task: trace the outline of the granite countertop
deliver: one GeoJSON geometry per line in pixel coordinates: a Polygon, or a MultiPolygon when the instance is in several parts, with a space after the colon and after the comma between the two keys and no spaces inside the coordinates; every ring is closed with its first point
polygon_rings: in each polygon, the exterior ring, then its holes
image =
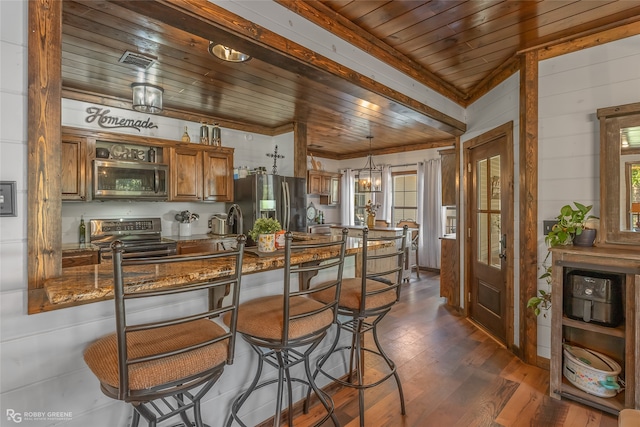
{"type": "MultiPolygon", "coordinates": [[[[105,299],[113,297],[113,264],[109,261],[104,261],[100,264],[65,268],[61,277],[49,279],[43,284],[50,304],[66,304],[83,303],[105,299]]],[[[217,277],[227,273],[233,266],[221,258],[220,260],[194,261],[178,265],[174,264],[158,264],[128,268],[129,273],[124,275],[127,284],[141,290],[175,286],[191,283],[195,280],[217,277]]],[[[279,251],[271,255],[256,256],[245,250],[242,269],[244,274],[250,274],[284,267],[284,255],[279,251]]],[[[302,252],[293,253],[291,259],[293,264],[325,259],[331,255],[328,249],[323,250],[309,250],[302,252]]],[[[347,237],[347,255],[355,254],[361,251],[362,240],[358,238],[347,237]]],[[[331,237],[321,236],[308,237],[307,233],[295,233],[295,240],[329,239],[331,237]]]]}

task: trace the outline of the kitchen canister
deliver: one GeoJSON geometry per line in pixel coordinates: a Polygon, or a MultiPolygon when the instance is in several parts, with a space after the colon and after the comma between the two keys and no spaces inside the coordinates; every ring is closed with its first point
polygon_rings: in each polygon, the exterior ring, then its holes
{"type": "Polygon", "coordinates": [[[187,222],[185,223],[179,223],[179,233],[180,237],[186,237],[191,236],[191,223],[187,222]]]}
{"type": "Polygon", "coordinates": [[[564,376],[576,387],[590,394],[601,397],[614,397],[620,390],[620,386],[617,381],[621,370],[620,365],[612,359],[607,356],[589,349],[572,346],[568,344],[563,344],[563,352],[564,356],[563,371],[564,376]]]}
{"type": "Polygon", "coordinates": [[[217,146],[221,146],[221,130],[218,123],[214,123],[211,133],[211,145],[217,146]]]}
{"type": "Polygon", "coordinates": [[[200,143],[205,145],[209,145],[210,144],[209,135],[209,130],[207,126],[206,122],[201,122],[200,133],[200,143]]]}

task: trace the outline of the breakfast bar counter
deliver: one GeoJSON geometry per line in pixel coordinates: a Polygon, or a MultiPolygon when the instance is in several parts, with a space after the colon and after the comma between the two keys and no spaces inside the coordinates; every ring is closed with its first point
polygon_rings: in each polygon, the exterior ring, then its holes
{"type": "MultiPolygon", "coordinates": [[[[62,276],[47,280],[44,286],[48,300],[49,310],[113,298],[113,266],[111,262],[105,261],[95,265],[64,268],[62,276]]],[[[144,290],[188,284],[198,280],[229,274],[233,265],[222,260],[216,261],[206,260],[204,261],[193,261],[179,268],[163,264],[151,266],[130,267],[129,277],[125,277],[126,283],[140,290],[144,290]]],[[[243,261],[243,275],[284,268],[284,250],[279,250],[273,253],[257,253],[253,247],[246,247],[243,261]]],[[[295,251],[295,241],[291,260],[295,264],[318,261],[331,257],[330,250],[303,251],[295,251]]],[[[362,242],[360,238],[348,237],[346,255],[353,255],[361,252],[362,242]]],[[[294,236],[294,240],[311,240],[330,239],[331,237],[301,233],[294,236]]]]}

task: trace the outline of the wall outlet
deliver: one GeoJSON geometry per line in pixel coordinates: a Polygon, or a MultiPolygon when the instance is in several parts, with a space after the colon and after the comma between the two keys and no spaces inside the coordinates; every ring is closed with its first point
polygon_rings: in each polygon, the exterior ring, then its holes
{"type": "Polygon", "coordinates": [[[556,220],[543,220],[543,235],[548,235],[552,228],[557,222],[556,220]]]}

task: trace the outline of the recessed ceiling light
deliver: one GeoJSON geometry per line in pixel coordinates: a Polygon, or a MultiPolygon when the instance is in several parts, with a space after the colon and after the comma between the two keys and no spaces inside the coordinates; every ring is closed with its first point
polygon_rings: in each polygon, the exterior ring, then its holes
{"type": "Polygon", "coordinates": [[[225,61],[232,62],[245,62],[251,59],[251,56],[230,47],[225,46],[221,44],[215,44],[214,42],[210,42],[209,47],[209,52],[216,57],[225,61]]]}

